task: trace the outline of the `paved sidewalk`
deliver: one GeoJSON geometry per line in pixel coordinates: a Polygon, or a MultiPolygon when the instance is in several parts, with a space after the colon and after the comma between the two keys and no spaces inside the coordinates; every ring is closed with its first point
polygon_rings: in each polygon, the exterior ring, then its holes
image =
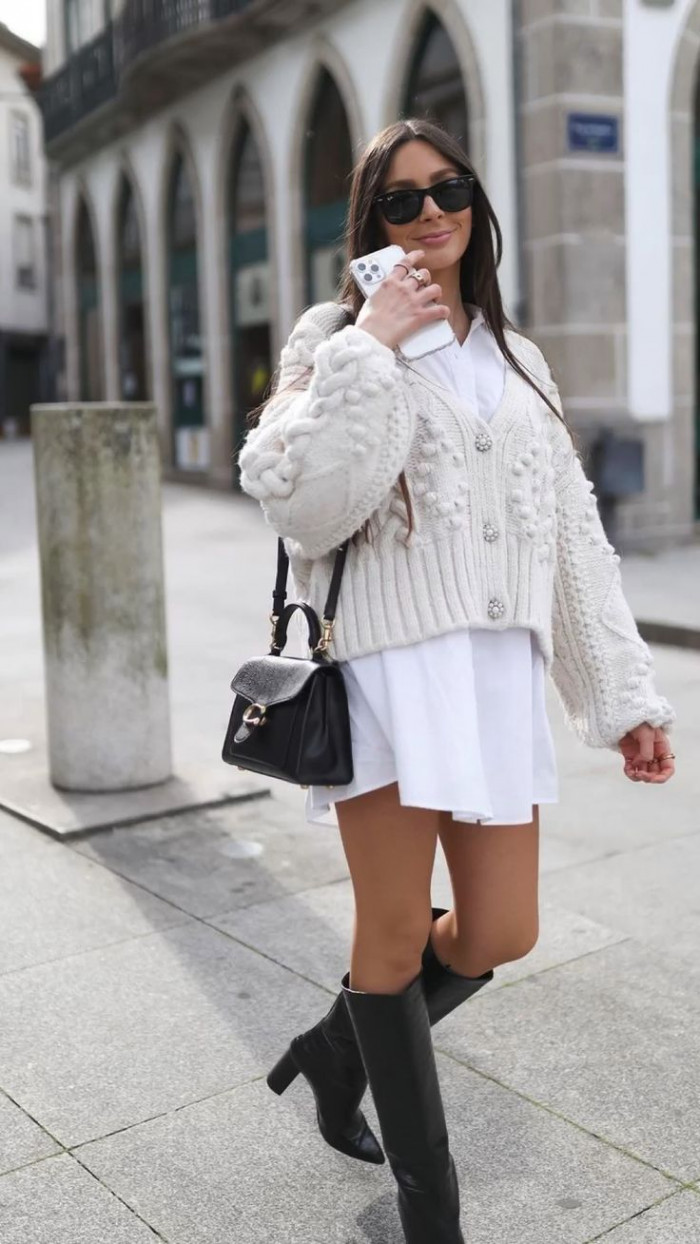
{"type": "MultiPolygon", "coordinates": [[[[0,1242],[15,1244],[402,1244],[389,1167],[368,1168],[328,1149],[316,1131],[312,1097],[301,1077],[278,1099],[264,1081],[291,1036],[324,1014],[347,966],[354,904],[337,829],[304,822],[301,793],[281,783],[269,799],[107,831],[68,846],[0,813],[0,1242]]],[[[567,730],[551,686],[550,709],[561,774],[561,803],[542,810],[540,942],[526,958],[498,968],[492,984],[434,1029],[439,1071],[462,1194],[464,1235],[469,1244],[687,1244],[700,1242],[700,908],[700,787],[691,763],[700,745],[700,653],[655,646],[659,685],[678,709],[678,777],[662,788],[626,782],[617,756],[583,748],[567,730]]],[[[229,708],[228,682],[237,663],[266,640],[275,540],[248,501],[168,487],[165,520],[173,710],[177,755],[209,763],[219,746],[229,708]]],[[[0,739],[17,734],[41,745],[43,722],[38,592],[27,456],[0,446],[0,495],[14,502],[15,523],[0,530],[0,679],[0,739]]],[[[451,891],[441,850],[437,850],[432,901],[446,906],[451,891]]],[[[371,1124],[378,1125],[369,1093],[364,1102],[371,1124]]]]}
{"type": "Polygon", "coordinates": [[[628,555],[622,559],[621,568],[626,595],[646,639],[650,642],[664,642],[700,649],[700,541],[692,544],[649,555],[628,555]]]}

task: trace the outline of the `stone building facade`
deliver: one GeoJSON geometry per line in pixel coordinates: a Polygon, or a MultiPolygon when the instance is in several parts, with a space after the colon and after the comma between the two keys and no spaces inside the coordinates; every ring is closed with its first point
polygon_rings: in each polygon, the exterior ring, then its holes
{"type": "Polygon", "coordinates": [[[616,530],[624,547],[651,547],[692,538],[699,516],[695,341],[695,86],[700,25],[696,0],[395,0],[279,0],[174,0],[168,9],[138,0],[70,0],[48,7],[49,33],[42,97],[48,151],[58,178],[66,391],[75,398],[155,397],[159,410],[167,469],[222,487],[236,487],[235,453],[244,432],[246,411],[259,400],[290,326],[304,305],[333,295],[344,258],[341,240],[348,173],[367,138],[400,115],[425,112],[438,118],[464,142],[494,203],[505,236],[501,283],[508,312],[545,350],[560,383],[567,413],[584,446],[607,444],[611,488],[620,488],[616,530]]]}
{"type": "Polygon", "coordinates": [[[45,395],[47,328],[46,174],[43,149],[41,115],[24,76],[39,75],[40,51],[0,23],[0,438],[28,434],[30,405],[45,395]]]}

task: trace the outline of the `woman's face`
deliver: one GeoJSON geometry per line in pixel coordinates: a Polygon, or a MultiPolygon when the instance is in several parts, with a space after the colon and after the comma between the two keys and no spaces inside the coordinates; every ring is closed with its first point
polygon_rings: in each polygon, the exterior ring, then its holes
{"type": "MultiPolygon", "coordinates": [[[[377,206],[387,245],[399,244],[406,252],[420,248],[424,250],[425,256],[422,265],[428,268],[433,276],[438,272],[459,264],[470,240],[472,228],[472,207],[456,212],[443,212],[430,197],[425,197],[422,210],[416,218],[404,225],[394,225],[385,220],[377,206]]],[[[453,176],[461,175],[463,171],[425,140],[415,139],[405,143],[396,151],[389,166],[382,191],[407,187],[424,188],[453,176]]]]}

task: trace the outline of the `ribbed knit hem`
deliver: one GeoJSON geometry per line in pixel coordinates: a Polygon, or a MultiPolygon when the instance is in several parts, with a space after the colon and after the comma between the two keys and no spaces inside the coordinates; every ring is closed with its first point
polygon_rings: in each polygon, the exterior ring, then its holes
{"type": "MultiPolygon", "coordinates": [[[[397,540],[390,559],[365,543],[350,547],[340,593],[331,653],[338,660],[350,660],[377,650],[406,645],[465,626],[499,630],[517,627],[531,628],[537,636],[548,672],[552,664],[551,609],[553,571],[550,563],[539,559],[534,548],[510,533],[504,533],[508,553],[505,573],[489,575],[473,565],[474,542],[468,545],[463,531],[457,531],[442,540],[406,546],[397,540]],[[488,613],[489,602],[495,600],[503,604],[504,613],[494,620],[488,613]],[[480,592],[474,580],[475,573],[489,584],[487,593],[480,592]]],[[[325,557],[314,562],[307,599],[320,616],[325,601],[333,558],[325,557]]]]}

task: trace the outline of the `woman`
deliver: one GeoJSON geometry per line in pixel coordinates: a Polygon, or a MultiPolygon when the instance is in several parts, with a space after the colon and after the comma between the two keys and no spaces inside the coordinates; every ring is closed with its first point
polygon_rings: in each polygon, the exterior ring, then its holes
{"type": "Polygon", "coordinates": [[[557,388],[540,350],[508,324],[497,281],[502,235],[484,190],[460,145],[427,120],[406,120],[386,128],[369,144],[354,170],[347,237],[350,258],[398,243],[407,255],[367,302],[348,275],[339,300],[306,309],[282,352],[277,387],[240,453],[242,487],[261,502],[269,522],[286,540],[298,591],[321,613],[337,545],[351,536],[333,641],[347,681],[355,774],[349,787],[307,792],[307,817],[318,820],[334,804],[355,895],[355,924],[350,970],[328,1015],[292,1043],[267,1080],[280,1093],[300,1070],[313,1088],[321,1134],[337,1150],[366,1161],[383,1162],[385,1157],[358,1106],[369,1079],[387,1156],[397,1183],[400,1219],[409,1244],[460,1244],[459,1199],[429,1027],[492,980],[495,967],[528,954],[538,938],[539,803],[557,801],[556,765],[544,702],[545,676],[551,671],[570,723],[587,745],[621,751],[629,780],[663,784],[675,771],[667,732],[675,713],[654,687],[651,659],[622,593],[617,555],[608,542],[561,408],[557,388]],[[452,345],[409,364],[398,344],[418,328],[448,318],[456,337],[452,345]],[[453,891],[452,910],[431,908],[430,885],[438,836],[446,855],[453,891]]]}

